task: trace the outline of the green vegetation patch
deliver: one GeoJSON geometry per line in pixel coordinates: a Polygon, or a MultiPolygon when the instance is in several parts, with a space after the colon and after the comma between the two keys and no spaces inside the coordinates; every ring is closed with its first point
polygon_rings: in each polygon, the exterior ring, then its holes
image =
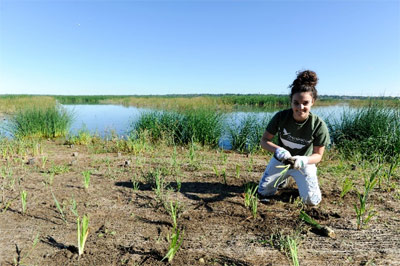
{"type": "Polygon", "coordinates": [[[53,138],[63,136],[67,134],[73,118],[72,115],[60,106],[52,106],[54,107],[42,108],[38,108],[34,107],[20,110],[15,115],[11,117],[9,122],[6,126],[6,130],[12,135],[17,138],[37,137],[38,138],[53,138]]]}
{"type": "Polygon", "coordinates": [[[133,129],[130,135],[137,137],[143,134],[148,134],[148,135],[152,141],[166,140],[171,143],[178,144],[187,144],[193,142],[197,142],[203,145],[217,146],[222,132],[222,123],[223,115],[218,112],[202,109],[198,110],[191,110],[180,112],[155,111],[143,113],[137,122],[133,125],[133,129]]]}
{"type": "Polygon", "coordinates": [[[371,160],[380,158],[389,161],[399,156],[400,152],[400,110],[398,109],[383,107],[374,105],[367,107],[363,107],[354,112],[344,112],[341,118],[337,121],[328,123],[331,135],[336,146],[347,156],[357,156],[363,159],[371,160]]]}

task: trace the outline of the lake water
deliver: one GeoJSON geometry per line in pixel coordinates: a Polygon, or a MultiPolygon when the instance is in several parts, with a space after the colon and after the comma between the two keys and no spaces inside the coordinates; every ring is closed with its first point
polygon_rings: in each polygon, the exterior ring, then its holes
{"type": "MultiPolygon", "coordinates": [[[[151,111],[151,109],[132,107],[126,107],[118,105],[63,105],[66,109],[74,114],[74,121],[71,127],[71,133],[74,134],[83,128],[84,128],[93,133],[98,133],[101,137],[113,131],[119,135],[126,135],[132,124],[134,124],[139,118],[142,113],[151,111]]],[[[330,106],[326,107],[318,107],[312,108],[312,112],[318,115],[325,120],[332,119],[339,119],[345,110],[349,111],[349,108],[345,106],[330,106]]],[[[241,118],[252,115],[262,118],[267,115],[272,115],[276,112],[235,112],[227,114],[226,119],[229,121],[236,121],[241,118]]]]}

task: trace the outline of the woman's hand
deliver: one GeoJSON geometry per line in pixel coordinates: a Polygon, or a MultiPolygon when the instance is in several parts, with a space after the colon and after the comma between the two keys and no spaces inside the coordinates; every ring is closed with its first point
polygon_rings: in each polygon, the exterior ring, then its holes
{"type": "Polygon", "coordinates": [[[294,165],[293,168],[299,170],[305,168],[305,167],[308,163],[309,162],[309,158],[306,156],[294,156],[291,158],[295,159],[294,165]]]}
{"type": "Polygon", "coordinates": [[[280,147],[276,148],[276,149],[274,153],[275,158],[279,160],[280,161],[286,160],[292,157],[290,153],[290,152],[285,149],[281,147],[280,147]]]}

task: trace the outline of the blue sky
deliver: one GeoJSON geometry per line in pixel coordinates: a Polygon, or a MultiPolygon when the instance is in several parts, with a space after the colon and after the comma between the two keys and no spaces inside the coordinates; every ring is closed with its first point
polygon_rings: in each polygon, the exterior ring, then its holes
{"type": "Polygon", "coordinates": [[[210,93],[240,93],[287,94],[297,71],[303,69],[312,69],[319,75],[320,81],[317,87],[320,95],[400,96],[400,1],[333,1],[329,0],[313,1],[199,1],[127,1],[70,0],[64,1],[0,0],[0,94],[49,94],[84,95],[107,94],[116,95],[210,93]]]}

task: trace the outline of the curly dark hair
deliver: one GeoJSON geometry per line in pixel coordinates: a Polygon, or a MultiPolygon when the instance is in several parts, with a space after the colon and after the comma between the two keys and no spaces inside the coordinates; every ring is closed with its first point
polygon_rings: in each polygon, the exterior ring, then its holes
{"type": "Polygon", "coordinates": [[[296,73],[297,77],[289,87],[291,90],[290,99],[292,99],[293,95],[296,93],[307,92],[311,92],[314,101],[317,99],[318,95],[316,88],[317,82],[318,84],[318,79],[317,74],[313,71],[309,70],[305,70],[303,71],[299,71],[296,73]]]}

